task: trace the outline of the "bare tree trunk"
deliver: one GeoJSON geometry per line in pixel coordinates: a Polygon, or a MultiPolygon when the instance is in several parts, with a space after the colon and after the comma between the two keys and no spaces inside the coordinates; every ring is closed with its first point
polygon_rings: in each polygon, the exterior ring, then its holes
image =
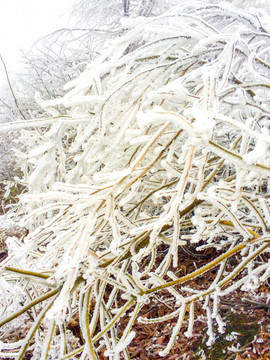
{"type": "Polygon", "coordinates": [[[155,0],[144,0],[146,1],[141,1],[141,6],[140,13],[139,11],[140,16],[145,16],[145,17],[149,16],[154,6],[155,2],[155,0]]]}
{"type": "Polygon", "coordinates": [[[130,0],[123,0],[124,15],[125,17],[129,17],[129,16],[130,0]]]}

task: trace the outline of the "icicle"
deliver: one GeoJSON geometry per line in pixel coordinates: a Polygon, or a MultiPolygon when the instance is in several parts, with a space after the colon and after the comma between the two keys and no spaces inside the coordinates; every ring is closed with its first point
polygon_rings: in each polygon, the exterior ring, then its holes
{"type": "Polygon", "coordinates": [[[174,230],[172,243],[171,248],[172,248],[171,251],[173,259],[173,267],[175,267],[175,269],[178,265],[178,242],[180,235],[180,223],[179,212],[176,212],[176,213],[174,217],[174,230]]]}
{"type": "Polygon", "coordinates": [[[206,344],[207,346],[211,346],[215,341],[215,336],[213,330],[212,320],[212,316],[211,311],[209,306],[206,306],[207,318],[207,323],[208,327],[207,334],[209,336],[208,340],[206,344]]]}
{"type": "Polygon", "coordinates": [[[163,357],[164,356],[168,355],[168,354],[174,343],[177,338],[178,333],[180,332],[186,311],[186,303],[183,303],[181,307],[180,312],[177,323],[173,329],[173,331],[169,341],[165,349],[159,352],[159,355],[163,357]]]}
{"type": "Polygon", "coordinates": [[[118,342],[115,347],[111,350],[106,350],[104,354],[104,355],[109,357],[110,359],[111,360],[118,360],[119,358],[119,356],[118,355],[129,345],[136,335],[137,334],[133,331],[132,330],[122,342],[118,342]]]}
{"type": "Polygon", "coordinates": [[[185,336],[189,338],[191,338],[193,335],[194,316],[194,301],[193,301],[190,303],[189,316],[188,328],[186,332],[185,331],[185,336]]]}

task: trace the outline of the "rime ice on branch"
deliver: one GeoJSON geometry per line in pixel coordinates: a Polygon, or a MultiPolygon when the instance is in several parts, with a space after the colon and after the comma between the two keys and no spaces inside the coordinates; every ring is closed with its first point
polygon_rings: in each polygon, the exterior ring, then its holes
{"type": "MultiPolygon", "coordinates": [[[[145,323],[154,323],[176,318],[177,322],[170,340],[160,355],[167,356],[184,323],[189,323],[186,335],[191,336],[196,313],[194,303],[203,302],[208,324],[209,346],[214,341],[213,324],[217,322],[220,332],[225,330],[218,311],[219,298],[240,287],[247,290],[255,288],[269,277],[269,265],[263,261],[254,261],[269,246],[269,185],[270,167],[269,144],[270,35],[260,21],[260,15],[269,16],[260,10],[257,15],[226,5],[207,5],[202,2],[191,1],[157,17],[124,18],[125,32],[75,80],[66,85],[67,92],[64,97],[41,103],[44,109],[57,111],[58,116],[9,124],[9,128],[24,128],[20,137],[27,151],[18,155],[29,192],[22,199],[24,217],[22,221],[31,231],[20,246],[22,251],[12,253],[2,264],[4,280],[17,275],[25,280],[17,285],[27,284],[33,293],[31,282],[37,283],[34,298],[46,310],[44,316],[36,315],[30,332],[38,334],[38,324],[43,321],[47,334],[44,343],[48,354],[54,332],[78,312],[85,344],[77,350],[83,358],[97,359],[99,349],[105,346],[111,359],[120,359],[120,352],[127,358],[126,349],[134,334],[131,330],[135,320],[145,323]],[[175,275],[181,262],[180,251],[183,247],[199,252],[208,247],[217,247],[221,255],[193,272],[182,277],[175,275]],[[157,294],[165,299],[168,292],[174,299],[174,310],[170,314],[154,319],[139,317],[141,309],[157,294]],[[215,279],[209,288],[194,289],[187,282],[214,268],[218,268],[215,279]],[[227,259],[237,253],[241,254],[234,268],[229,270],[227,259]],[[125,331],[119,335],[117,323],[128,314],[125,331]],[[69,114],[61,117],[63,105],[69,114]],[[157,256],[160,249],[164,251],[162,260],[157,256]]],[[[67,359],[77,352],[64,353],[65,335],[62,330],[60,357],[67,359]]],[[[27,346],[17,345],[21,355],[27,346]]]]}

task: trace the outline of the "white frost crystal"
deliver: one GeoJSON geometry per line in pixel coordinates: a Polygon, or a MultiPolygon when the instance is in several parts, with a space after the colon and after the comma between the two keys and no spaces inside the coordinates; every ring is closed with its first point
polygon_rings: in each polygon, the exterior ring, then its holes
{"type": "Polygon", "coordinates": [[[148,4],[139,18],[126,18],[118,37],[106,45],[103,53],[89,64],[84,72],[66,86],[67,94],[63,97],[44,101],[37,96],[39,103],[48,113],[48,117],[0,125],[0,131],[19,130],[24,152],[17,151],[22,170],[26,194],[21,199],[22,221],[30,233],[23,239],[9,239],[9,254],[1,263],[0,293],[1,317],[9,325],[11,312],[30,314],[27,320],[28,331],[25,342],[16,344],[17,348],[1,344],[3,354],[11,350],[17,353],[11,357],[22,358],[28,346],[35,339],[37,358],[42,345],[42,356],[62,358],[80,355],[82,359],[96,359],[97,353],[106,346],[105,354],[112,360],[120,359],[135,335],[132,328],[142,308],[164,302],[171,312],[158,318],[140,317],[144,323],[165,322],[176,317],[177,321],[167,345],[160,354],[167,357],[185,322],[189,323],[186,335],[191,336],[196,313],[195,303],[204,301],[208,327],[208,346],[215,341],[215,324],[222,333],[225,328],[218,311],[220,298],[237,289],[253,290],[269,277],[269,264],[257,257],[269,248],[269,184],[270,170],[269,135],[270,41],[260,19],[267,25],[268,14],[262,12],[252,13],[234,7],[227,3],[213,4],[196,1],[179,1],[179,5],[164,14],[161,10],[170,7],[167,1],[139,3],[148,4]],[[66,344],[70,339],[65,330],[72,323],[81,328],[83,343],[76,353],[66,354],[66,344]],[[205,258],[204,249],[215,247],[220,252],[220,256],[201,265],[200,257],[205,258]],[[194,267],[193,273],[182,273],[182,256],[192,256],[194,267]],[[216,268],[215,279],[200,287],[198,277],[216,268]],[[158,2],[157,16],[146,12],[158,2]],[[235,254],[239,254],[234,265],[228,260],[235,254]],[[19,301],[25,300],[29,307],[23,308],[19,301]],[[46,333],[46,341],[41,333],[42,328],[46,333]]]}

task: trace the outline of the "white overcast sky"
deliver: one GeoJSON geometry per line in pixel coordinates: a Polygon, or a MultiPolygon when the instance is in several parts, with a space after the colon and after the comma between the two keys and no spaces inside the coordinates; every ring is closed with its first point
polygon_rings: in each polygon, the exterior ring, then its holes
{"type": "MultiPolygon", "coordinates": [[[[20,55],[20,48],[27,50],[35,41],[48,33],[60,28],[67,26],[70,12],[69,10],[75,0],[0,0],[0,52],[5,62],[7,67],[10,72],[18,66],[18,62],[20,55]]],[[[0,82],[4,81],[2,74],[2,64],[0,64],[0,82]]]]}

